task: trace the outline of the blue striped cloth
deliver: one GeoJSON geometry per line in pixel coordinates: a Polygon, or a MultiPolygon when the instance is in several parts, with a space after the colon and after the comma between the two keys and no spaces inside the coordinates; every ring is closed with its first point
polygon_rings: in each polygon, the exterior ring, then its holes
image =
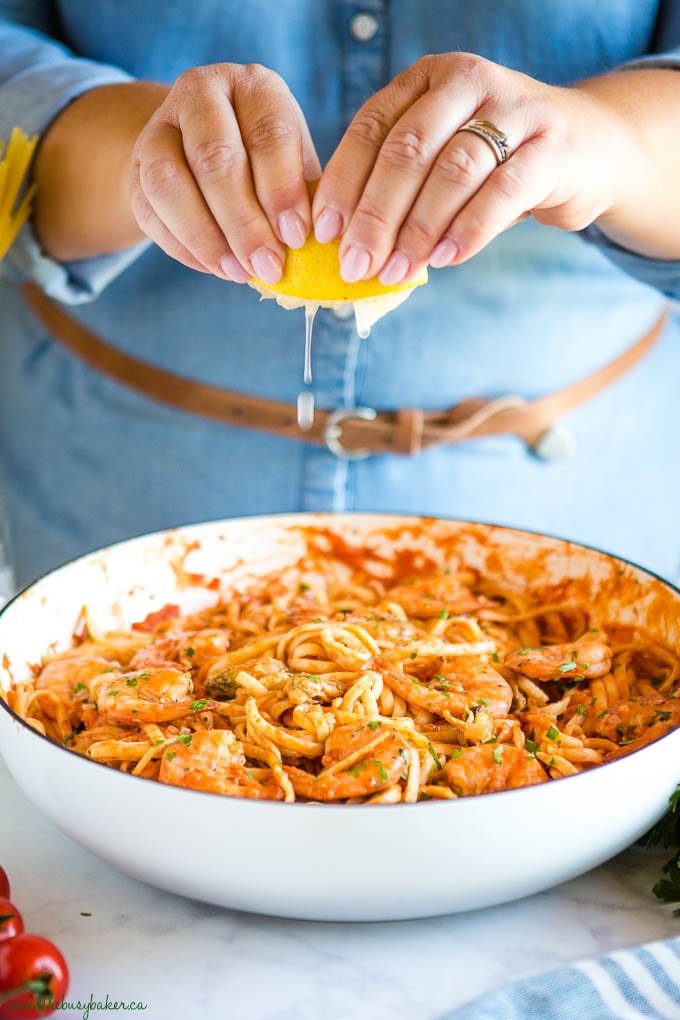
{"type": "Polygon", "coordinates": [[[669,940],[652,942],[634,949],[613,952],[597,958],[580,961],[570,966],[532,977],[504,987],[444,1016],[440,1020],[585,1020],[641,1020],[645,1018],[668,1018],[680,1020],[680,937],[669,940]]]}

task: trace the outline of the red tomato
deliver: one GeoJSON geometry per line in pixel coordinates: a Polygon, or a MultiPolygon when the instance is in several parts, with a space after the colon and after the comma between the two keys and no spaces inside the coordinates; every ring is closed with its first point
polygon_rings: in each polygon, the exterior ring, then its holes
{"type": "Polygon", "coordinates": [[[24,930],[23,920],[16,907],[6,898],[0,898],[0,943],[21,934],[24,930]]]}
{"type": "Polygon", "coordinates": [[[6,898],[10,898],[10,886],[8,878],[6,873],[2,867],[0,867],[0,897],[6,898]]]}
{"type": "Polygon", "coordinates": [[[53,944],[46,939],[33,934],[21,934],[0,944],[0,1018],[4,1020],[21,1018],[31,1020],[49,1015],[63,999],[68,987],[69,975],[65,960],[53,944]]]}

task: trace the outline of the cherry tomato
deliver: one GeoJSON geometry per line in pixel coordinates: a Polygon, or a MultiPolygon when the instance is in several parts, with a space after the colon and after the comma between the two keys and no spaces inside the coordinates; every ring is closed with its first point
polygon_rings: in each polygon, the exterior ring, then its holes
{"type": "Polygon", "coordinates": [[[17,909],[7,898],[0,898],[0,943],[8,939],[13,938],[24,932],[24,927],[22,918],[17,909]]]}
{"type": "Polygon", "coordinates": [[[10,887],[9,880],[6,873],[0,865],[0,897],[6,898],[10,898],[10,887]]]}
{"type": "Polygon", "coordinates": [[[52,943],[38,935],[22,934],[0,943],[0,1018],[4,1020],[21,1018],[31,1020],[49,1015],[61,1003],[68,988],[69,976],[67,965],[62,955],[52,943]]]}

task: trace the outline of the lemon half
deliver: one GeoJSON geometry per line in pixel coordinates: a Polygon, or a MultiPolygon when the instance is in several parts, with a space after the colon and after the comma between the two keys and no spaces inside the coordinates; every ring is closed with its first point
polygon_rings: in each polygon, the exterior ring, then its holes
{"type": "Polygon", "coordinates": [[[389,286],[381,284],[377,277],[354,283],[346,283],[340,275],[339,240],[322,244],[311,234],[301,249],[287,249],[286,262],[281,280],[275,285],[267,284],[254,276],[247,282],[265,299],[274,299],[282,307],[287,310],[304,307],[309,315],[320,307],[337,309],[350,303],[353,307],[358,335],[365,338],[374,323],[406,300],[416,288],[428,282],[427,268],[409,283],[389,286]]]}

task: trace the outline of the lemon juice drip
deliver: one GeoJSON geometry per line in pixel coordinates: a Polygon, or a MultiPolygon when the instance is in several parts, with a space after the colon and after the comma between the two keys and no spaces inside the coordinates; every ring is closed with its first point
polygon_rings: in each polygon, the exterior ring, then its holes
{"type": "MultiPolygon", "coordinates": [[[[311,357],[314,319],[319,305],[306,304],[305,309],[305,343],[304,358],[303,381],[306,387],[310,386],[312,382],[312,374],[311,357]]],[[[297,399],[297,419],[298,427],[303,431],[308,431],[312,428],[314,420],[314,395],[308,388],[300,392],[297,399]]]]}

